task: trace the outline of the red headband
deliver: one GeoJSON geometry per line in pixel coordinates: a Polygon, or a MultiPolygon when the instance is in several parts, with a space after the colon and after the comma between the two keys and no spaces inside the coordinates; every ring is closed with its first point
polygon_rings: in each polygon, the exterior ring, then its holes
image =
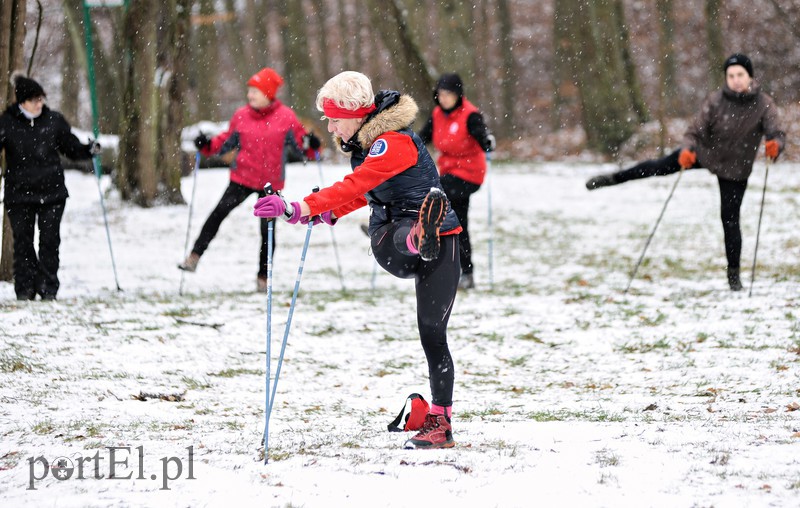
{"type": "Polygon", "coordinates": [[[353,110],[339,107],[332,99],[323,99],[323,111],[325,116],[329,118],[341,119],[342,118],[361,118],[376,110],[376,106],[373,104],[369,106],[360,108],[353,110]]]}

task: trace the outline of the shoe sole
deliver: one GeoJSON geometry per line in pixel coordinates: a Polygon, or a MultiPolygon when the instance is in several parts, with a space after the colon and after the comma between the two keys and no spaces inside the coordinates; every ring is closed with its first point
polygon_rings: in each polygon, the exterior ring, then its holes
{"type": "Polygon", "coordinates": [[[423,201],[419,214],[419,220],[422,231],[418,248],[421,258],[425,261],[430,261],[435,260],[438,256],[440,247],[439,234],[439,230],[445,219],[446,211],[447,199],[443,191],[437,188],[432,188],[423,201]]]}
{"type": "Polygon", "coordinates": [[[178,264],[177,267],[181,270],[187,272],[193,273],[196,271],[196,267],[193,268],[183,264],[178,264]]]}

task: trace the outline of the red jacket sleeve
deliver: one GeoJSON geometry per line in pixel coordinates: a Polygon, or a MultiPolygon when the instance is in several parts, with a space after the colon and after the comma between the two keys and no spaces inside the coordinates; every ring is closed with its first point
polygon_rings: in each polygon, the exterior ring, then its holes
{"type": "Polygon", "coordinates": [[[304,201],[309,205],[312,215],[317,215],[326,211],[332,210],[337,217],[341,217],[367,204],[364,194],[391,178],[401,173],[415,164],[418,159],[418,150],[411,137],[397,132],[387,132],[376,138],[373,148],[380,139],[385,146],[383,150],[370,150],[371,154],[367,156],[364,162],[342,180],[318,192],[305,197],[304,201]]]}

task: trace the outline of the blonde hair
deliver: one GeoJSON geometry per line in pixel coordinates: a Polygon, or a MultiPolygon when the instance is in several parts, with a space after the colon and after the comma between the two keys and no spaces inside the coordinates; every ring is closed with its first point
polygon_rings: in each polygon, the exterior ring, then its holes
{"type": "Polygon", "coordinates": [[[353,71],[344,71],[329,79],[320,89],[317,94],[316,101],[316,107],[319,111],[323,111],[323,102],[327,99],[332,100],[338,107],[350,110],[356,110],[363,107],[368,107],[374,103],[374,95],[370,79],[365,75],[361,73],[353,71]]]}

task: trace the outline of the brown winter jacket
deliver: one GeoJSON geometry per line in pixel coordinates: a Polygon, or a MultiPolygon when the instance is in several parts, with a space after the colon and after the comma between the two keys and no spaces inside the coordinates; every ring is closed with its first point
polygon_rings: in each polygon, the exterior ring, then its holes
{"type": "Polygon", "coordinates": [[[704,102],[701,110],[685,133],[683,143],[683,148],[692,148],[696,151],[698,163],[723,179],[739,181],[746,181],[751,173],[753,165],[762,137],[778,140],[782,152],[785,145],[785,133],[780,129],[778,110],[772,98],[761,91],[759,86],[753,82],[750,92],[742,93],[733,92],[726,85],[720,90],[711,94],[704,102]]]}

